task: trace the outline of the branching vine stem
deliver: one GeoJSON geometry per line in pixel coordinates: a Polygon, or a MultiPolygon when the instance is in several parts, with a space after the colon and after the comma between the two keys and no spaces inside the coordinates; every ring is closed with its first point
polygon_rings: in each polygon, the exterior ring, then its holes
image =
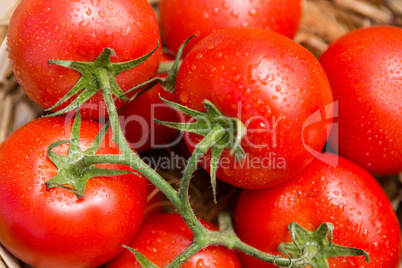
{"type": "MultiPolygon", "coordinates": [[[[148,179],[165,194],[168,199],[174,204],[180,203],[177,192],[174,188],[155,171],[144,162],[140,158],[131,148],[125,138],[121,128],[117,112],[110,89],[110,84],[105,70],[99,69],[96,74],[96,75],[100,82],[104,99],[107,107],[110,123],[113,133],[113,140],[121,150],[122,155],[114,158],[119,163],[127,165],[134,168],[148,179]]],[[[110,161],[107,159],[102,159],[105,160],[110,161]]]]}
{"type": "Polygon", "coordinates": [[[288,259],[280,258],[260,251],[245,244],[232,232],[211,231],[206,229],[197,218],[192,209],[188,196],[188,191],[191,179],[194,172],[201,157],[225,134],[225,130],[220,126],[214,127],[210,133],[196,146],[194,151],[184,172],[182,180],[178,192],[153,169],[140,159],[140,158],[131,148],[125,138],[120,124],[117,111],[114,103],[106,70],[100,69],[96,71],[96,75],[99,80],[109,116],[110,123],[113,133],[113,140],[121,150],[122,155],[97,155],[86,158],[86,165],[92,164],[111,163],[127,165],[135,169],[142,174],[161,190],[174,205],[194,234],[193,243],[167,266],[168,268],[179,267],[199,250],[210,245],[222,245],[245,252],[271,263],[287,266],[292,262],[288,259]]]}
{"type": "MultiPolygon", "coordinates": [[[[202,135],[203,139],[196,145],[183,173],[178,190],[171,185],[157,172],[145,163],[130,146],[126,139],[120,124],[118,113],[114,102],[115,98],[128,99],[116,82],[115,75],[140,64],[153,54],[152,52],[138,59],[120,64],[112,64],[109,57],[114,54],[113,49],[105,49],[94,62],[89,63],[53,60],[49,62],[80,71],[83,76],[72,90],[55,105],[52,109],[57,107],[77,93],[84,87],[84,92],[69,106],[51,115],[58,115],[67,112],[82,104],[94,94],[100,85],[107,110],[109,120],[99,133],[90,148],[83,153],[79,147],[79,132],[81,120],[79,110],[73,126],[73,134],[71,140],[59,141],[49,146],[48,155],[59,169],[59,173],[54,177],[46,182],[47,187],[67,187],[64,185],[74,185],[72,190],[79,199],[84,195],[87,180],[94,177],[110,176],[126,174],[135,171],[108,170],[95,167],[93,165],[106,163],[127,165],[143,175],[161,191],[173,204],[194,235],[192,244],[167,265],[167,268],[179,268],[192,256],[200,250],[211,245],[219,245],[240,251],[275,265],[291,267],[306,267],[323,268],[328,267],[327,257],[350,256],[366,255],[366,261],[369,261],[368,253],[363,250],[332,244],[332,237],[333,225],[329,223],[323,223],[316,231],[311,232],[294,223],[289,225],[292,243],[281,243],[278,248],[286,257],[270,255],[246,244],[237,236],[231,224],[231,217],[227,214],[220,215],[220,231],[210,230],[204,227],[193,211],[189,198],[189,189],[191,180],[201,158],[211,149],[211,185],[216,199],[216,173],[220,157],[224,149],[231,149],[235,159],[240,161],[244,158],[245,154],[240,142],[245,132],[245,127],[239,119],[226,117],[208,100],[203,100],[207,112],[203,113],[170,101],[164,100],[169,105],[195,119],[198,115],[207,118],[212,124],[204,124],[203,121],[189,124],[157,121],[157,122],[180,130],[202,135]],[[95,155],[105,135],[109,125],[111,127],[113,140],[120,149],[121,154],[115,155],[95,155]],[[61,156],[51,150],[57,146],[70,143],[69,156],[61,156]],[[229,130],[234,123],[237,127],[235,139],[229,130]]],[[[159,82],[169,92],[173,92],[180,61],[182,46],[175,61],[167,67],[171,69],[166,79],[155,78],[148,81],[131,89],[138,95],[159,82]]],[[[133,249],[129,249],[137,256],[137,260],[147,267],[157,267],[140,252],[133,249]]],[[[166,71],[164,67],[160,71],[166,71]]]]}

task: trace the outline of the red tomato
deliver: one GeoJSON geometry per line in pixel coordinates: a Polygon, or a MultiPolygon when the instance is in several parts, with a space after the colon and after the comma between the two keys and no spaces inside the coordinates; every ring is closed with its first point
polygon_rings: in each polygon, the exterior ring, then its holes
{"type": "Polygon", "coordinates": [[[402,64],[402,28],[388,26],[376,26],[351,32],[333,43],[321,57],[321,62],[328,76],[334,95],[334,99],[338,101],[339,119],[339,134],[331,136],[331,143],[335,148],[339,147],[339,153],[359,164],[372,173],[385,174],[397,173],[402,171],[402,138],[401,134],[402,124],[402,80],[401,76],[402,64]]]}
{"type": "MultiPolygon", "coordinates": [[[[44,1],[34,0],[24,0],[16,9],[11,19],[8,34],[8,50],[15,75],[27,95],[44,108],[50,108],[73,87],[81,75],[76,71],[59,66],[47,64],[49,60],[94,61],[105,48],[111,48],[115,50],[117,58],[111,58],[111,62],[122,62],[138,58],[150,52],[155,48],[160,37],[156,18],[150,5],[146,0],[116,1],[85,0],[81,1],[71,0],[48,0],[44,1]]],[[[135,68],[117,75],[117,81],[123,92],[153,77],[156,73],[162,49],[158,49],[147,61],[135,68]]],[[[105,115],[106,109],[101,92],[97,92],[81,109],[82,117],[99,118],[105,115]]],[[[115,101],[118,106],[122,105],[122,101],[115,101]]]]}
{"type": "MultiPolygon", "coordinates": [[[[398,268],[401,255],[401,237],[399,224],[394,211],[388,198],[378,183],[369,173],[359,166],[340,157],[338,166],[332,166],[319,161],[315,160],[293,179],[272,188],[261,190],[246,190],[242,192],[239,198],[235,213],[235,228],[238,235],[243,241],[264,251],[276,254],[279,243],[291,241],[287,226],[294,221],[313,232],[322,222],[329,222],[334,224],[333,243],[345,246],[363,249],[370,254],[370,263],[364,263],[364,257],[338,257],[329,259],[330,267],[345,268],[355,267],[398,268]]],[[[242,255],[241,259],[245,268],[264,267],[275,267],[272,265],[266,264],[256,259],[242,255]]],[[[331,159],[336,160],[334,154],[331,159]]]]}
{"type": "MultiPolygon", "coordinates": [[[[173,95],[164,90],[159,84],[137,97],[125,107],[120,114],[120,122],[126,138],[132,148],[139,152],[146,151],[150,149],[164,148],[168,146],[167,144],[175,140],[178,136],[180,132],[154,122],[154,118],[163,121],[177,121],[177,116],[175,110],[161,100],[159,94],[165,99],[172,99],[173,95]]],[[[175,59],[167,54],[163,54],[160,62],[167,62],[175,59]]],[[[160,76],[165,78],[168,74],[164,74],[160,76]]]]}
{"type": "MultiPolygon", "coordinates": [[[[57,169],[47,156],[47,149],[50,144],[59,140],[70,139],[71,123],[63,117],[41,118],[27,124],[8,137],[0,146],[0,178],[0,241],[14,256],[35,267],[93,267],[101,265],[121,252],[121,245],[131,241],[141,226],[144,215],[147,190],[147,180],[140,176],[133,174],[110,177],[93,178],[88,181],[85,196],[78,200],[69,190],[62,188],[47,188],[44,183],[57,174],[57,169]]],[[[83,149],[88,147],[100,129],[100,125],[92,121],[83,121],[81,128],[81,145],[83,149]]],[[[97,154],[118,154],[119,150],[112,140],[108,133],[97,154]]],[[[62,154],[67,153],[68,145],[57,146],[53,151],[62,154]]],[[[107,164],[99,167],[124,170],[124,166],[107,164]]]]}
{"type": "Polygon", "coordinates": [[[176,53],[182,43],[195,33],[198,37],[190,41],[187,45],[183,55],[187,53],[194,44],[209,34],[217,30],[234,26],[251,26],[269,29],[282,34],[292,39],[298,28],[301,16],[301,0],[273,0],[251,1],[247,0],[235,1],[195,0],[161,0],[159,5],[160,25],[162,38],[165,46],[176,53]]]}
{"type": "MultiPolygon", "coordinates": [[[[191,244],[193,235],[191,231],[185,223],[179,214],[160,214],[145,221],[138,234],[129,246],[134,249],[138,250],[154,263],[160,267],[164,267],[191,244]]],[[[200,251],[190,258],[181,268],[195,268],[199,267],[222,268],[232,268],[241,267],[236,253],[222,246],[210,246],[200,251]]],[[[115,267],[121,268],[130,267],[141,268],[140,264],[136,261],[135,256],[128,250],[123,252],[116,258],[105,265],[105,268],[111,268],[115,267]]],[[[208,222],[202,221],[203,226],[211,230],[216,230],[217,228],[208,222]]]]}
{"type": "MultiPolygon", "coordinates": [[[[314,153],[320,152],[327,139],[327,134],[332,122],[332,93],[324,71],[312,54],[293,41],[277,33],[264,29],[248,27],[235,27],[221,30],[211,34],[195,45],[183,61],[178,74],[175,91],[178,102],[193,109],[204,110],[202,101],[207,98],[226,116],[239,118],[246,126],[247,132],[241,144],[248,157],[242,162],[235,162],[228,150],[224,152],[217,174],[218,178],[233,185],[244,188],[265,188],[279,183],[291,177],[312,161],[314,153]]],[[[192,150],[199,141],[199,136],[191,135],[184,135],[187,144],[192,150]]],[[[209,156],[201,160],[201,165],[208,170],[209,156]]]]}

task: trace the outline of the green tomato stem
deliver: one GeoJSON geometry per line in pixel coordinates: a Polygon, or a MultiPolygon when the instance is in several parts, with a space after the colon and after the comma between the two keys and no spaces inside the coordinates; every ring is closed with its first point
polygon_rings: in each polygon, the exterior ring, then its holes
{"type": "MultiPolygon", "coordinates": [[[[213,127],[199,144],[197,144],[193,153],[185,169],[178,192],[154,170],[143,161],[141,159],[129,145],[124,136],[118,117],[118,113],[114,104],[113,96],[113,92],[107,70],[103,68],[98,68],[95,73],[102,89],[102,92],[109,116],[110,123],[113,133],[113,140],[121,150],[122,155],[96,155],[88,156],[83,159],[85,167],[93,164],[110,163],[123,164],[133,168],[143,175],[164,193],[167,198],[171,201],[193,233],[193,243],[173,260],[167,267],[179,267],[198,251],[211,245],[219,245],[224,246],[230,249],[235,249],[272,264],[280,266],[297,267],[304,267],[309,265],[319,263],[324,263],[320,260],[315,260],[317,254],[316,247],[302,251],[298,250],[293,256],[300,256],[297,258],[291,259],[288,253],[289,258],[284,258],[280,256],[274,256],[259,250],[242,242],[235,233],[230,223],[229,219],[222,221],[221,231],[211,231],[206,229],[197,218],[191,206],[188,195],[189,188],[192,176],[201,157],[207,153],[209,149],[217,146],[226,133],[225,128],[218,124],[213,127]]],[[[288,244],[287,249],[293,249],[288,244]]],[[[361,255],[361,251],[353,254],[357,254],[361,255]]],[[[320,267],[322,266],[312,265],[314,267],[320,267]]]]}
{"type": "MultiPolygon", "coordinates": [[[[118,157],[114,157],[110,159],[116,161],[118,163],[127,165],[135,169],[149,180],[164,193],[167,198],[174,204],[176,205],[180,203],[177,192],[173,187],[154,170],[143,161],[140,158],[131,148],[124,136],[119,120],[117,111],[113,101],[113,97],[110,91],[110,86],[106,71],[100,68],[96,73],[96,75],[99,80],[109,116],[110,123],[113,133],[113,140],[120,149],[123,155],[118,157]]],[[[104,157],[102,161],[109,161],[110,158],[104,157]]],[[[94,160],[101,160],[101,157],[98,158],[94,160]]]]}
{"type": "Polygon", "coordinates": [[[198,243],[194,241],[193,242],[193,243],[180,254],[168,264],[165,268],[176,268],[180,267],[189,259],[194,255],[200,250],[204,247],[198,243]]]}
{"type": "Polygon", "coordinates": [[[288,259],[279,258],[260,251],[244,243],[233,233],[220,232],[207,230],[200,222],[195,215],[188,198],[188,191],[191,178],[197,166],[199,160],[225,133],[224,129],[220,126],[216,126],[212,130],[196,147],[184,172],[180,187],[178,192],[154,170],[145,163],[140,158],[131,148],[125,138],[119,122],[118,115],[113,99],[106,70],[102,69],[98,69],[95,74],[99,80],[109,116],[110,123],[113,133],[113,140],[121,150],[122,155],[105,155],[93,156],[86,159],[86,164],[108,163],[125,164],[135,169],[143,175],[162,191],[177,209],[187,224],[194,234],[194,242],[172,262],[168,267],[179,267],[194,254],[201,249],[210,245],[221,245],[240,250],[246,253],[271,263],[281,265],[288,265],[292,262],[288,259]]]}
{"type": "Polygon", "coordinates": [[[187,224],[193,232],[195,236],[200,235],[200,229],[205,229],[200,222],[196,217],[193,211],[188,197],[189,193],[188,192],[192,176],[196,168],[201,157],[214,145],[222,138],[226,131],[220,126],[215,126],[200,143],[197,144],[189,161],[185,169],[180,185],[178,193],[181,201],[181,207],[186,213],[182,215],[187,224]]]}

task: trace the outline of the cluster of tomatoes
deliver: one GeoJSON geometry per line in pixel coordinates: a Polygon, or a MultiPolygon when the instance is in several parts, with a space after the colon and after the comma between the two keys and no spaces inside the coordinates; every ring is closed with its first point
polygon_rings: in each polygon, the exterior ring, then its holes
{"type": "MultiPolygon", "coordinates": [[[[401,255],[401,234],[399,223],[389,200],[372,174],[395,174],[402,171],[402,29],[389,26],[378,26],[353,31],[330,45],[319,61],[303,47],[291,40],[297,30],[301,14],[300,0],[269,1],[160,0],[159,25],[153,9],[146,0],[23,0],[12,15],[8,35],[8,50],[15,75],[26,94],[43,108],[50,108],[80,82],[81,73],[47,62],[51,60],[86,62],[95,60],[106,47],[115,51],[112,63],[125,62],[146,55],[161,43],[171,52],[176,53],[180,45],[193,34],[198,35],[186,45],[173,94],[157,86],[140,95],[128,104],[116,97],[115,104],[120,111],[121,125],[131,146],[139,153],[174,142],[182,137],[191,152],[201,140],[201,135],[179,132],[154,123],[153,118],[164,121],[192,120],[165,106],[159,96],[198,111],[205,111],[203,100],[209,100],[225,116],[239,119],[246,128],[241,144],[246,157],[240,162],[235,160],[230,150],[223,150],[217,170],[217,178],[242,190],[234,214],[234,227],[239,237],[248,244],[263,251],[278,254],[278,243],[291,241],[287,226],[294,221],[312,232],[324,221],[335,225],[333,243],[344,246],[359,248],[369,253],[371,262],[367,264],[362,257],[337,257],[328,259],[329,267],[373,267],[398,268],[401,255]],[[325,145],[341,155],[322,151],[325,145]]],[[[152,189],[145,177],[137,173],[89,179],[84,196],[79,199],[67,188],[47,188],[44,183],[58,173],[57,167],[48,157],[49,144],[70,139],[73,118],[68,115],[34,120],[13,133],[0,146],[0,242],[16,257],[35,267],[140,267],[133,254],[120,246],[127,245],[138,250],[157,265],[164,266],[191,244],[192,234],[180,216],[175,214],[145,215],[146,197],[152,189]]],[[[214,245],[198,252],[182,267],[274,267],[255,258],[214,245]]],[[[79,144],[82,150],[89,149],[102,126],[98,121],[108,115],[100,90],[80,107],[82,118],[79,144]]],[[[160,63],[172,59],[159,48],[143,64],[116,75],[117,86],[126,91],[155,77],[160,63]]],[[[108,131],[98,151],[97,155],[121,153],[108,131]]],[[[199,163],[205,170],[210,171],[212,155],[208,152],[199,163]]],[[[51,150],[65,156],[70,149],[66,142],[51,150]]],[[[118,164],[102,164],[97,167],[113,169],[130,169],[118,164]]],[[[209,229],[216,229],[210,223],[202,222],[209,229]]],[[[68,106],[69,101],[56,109],[68,106]]]]}

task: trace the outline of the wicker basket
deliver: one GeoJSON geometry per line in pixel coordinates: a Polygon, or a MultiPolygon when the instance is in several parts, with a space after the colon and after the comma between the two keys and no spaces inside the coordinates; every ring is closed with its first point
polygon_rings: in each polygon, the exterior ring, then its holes
{"type": "MultiPolygon", "coordinates": [[[[294,40],[303,45],[318,57],[326,50],[328,44],[353,29],[378,24],[382,24],[402,26],[402,0],[304,0],[302,21],[300,29],[294,40]]],[[[30,101],[20,88],[11,70],[7,56],[5,39],[8,23],[13,7],[4,18],[0,20],[0,143],[17,128],[39,116],[43,113],[42,109],[30,101]]],[[[238,191],[232,188],[224,189],[224,193],[218,202],[219,206],[215,206],[211,212],[212,197],[206,194],[211,190],[201,191],[209,186],[202,183],[203,179],[196,180],[207,175],[200,171],[196,175],[192,192],[192,203],[199,216],[211,221],[216,220],[216,216],[222,209],[226,209],[233,204],[233,198],[237,195],[238,191]]],[[[392,202],[400,220],[402,219],[402,206],[398,206],[402,198],[402,175],[383,178],[378,178],[392,202]]],[[[0,246],[0,268],[5,267],[15,268],[25,266],[8,253],[5,249],[0,246]]],[[[177,182],[177,171],[168,170],[160,172],[173,183],[177,182]]],[[[149,0],[157,12],[158,0],[149,0]]],[[[175,150],[171,150],[166,153],[175,154],[175,150]]],[[[170,210],[169,205],[165,209],[170,210]]]]}

